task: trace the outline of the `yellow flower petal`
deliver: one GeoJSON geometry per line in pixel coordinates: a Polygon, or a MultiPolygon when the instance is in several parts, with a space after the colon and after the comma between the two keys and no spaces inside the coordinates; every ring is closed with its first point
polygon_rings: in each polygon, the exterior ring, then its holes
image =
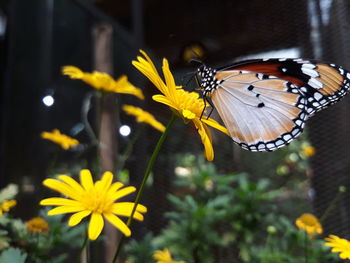
{"type": "Polygon", "coordinates": [[[111,195],[112,194],[124,186],[124,184],[120,182],[116,182],[112,184],[107,193],[107,195],[111,195]]]}
{"type": "Polygon", "coordinates": [[[41,137],[44,139],[46,139],[51,141],[55,143],[60,145],[62,148],[66,150],[70,148],[74,147],[79,144],[79,141],[64,134],[61,134],[59,130],[57,129],[55,129],[51,132],[46,132],[46,131],[41,133],[41,137]]]}
{"type": "Polygon", "coordinates": [[[153,100],[158,102],[161,103],[162,103],[170,107],[175,109],[176,108],[176,104],[175,106],[172,101],[171,101],[166,97],[163,95],[159,95],[159,94],[157,95],[153,95],[152,98],[153,100]]]}
{"type": "Polygon", "coordinates": [[[133,95],[143,100],[144,98],[144,96],[141,89],[137,88],[128,81],[127,76],[123,75],[118,79],[116,80],[114,89],[112,90],[117,93],[121,93],[133,95]]]}
{"type": "Polygon", "coordinates": [[[113,225],[117,228],[126,236],[130,236],[131,234],[131,232],[129,228],[123,221],[113,214],[111,213],[107,213],[109,214],[104,214],[105,218],[113,225]]]}
{"type": "Polygon", "coordinates": [[[102,231],[104,225],[104,221],[102,215],[98,213],[92,213],[91,218],[88,229],[88,233],[89,239],[90,239],[95,241],[102,231]]]}
{"type": "MultiPolygon", "coordinates": [[[[134,206],[134,203],[127,202],[123,202],[121,203],[117,203],[113,205],[112,212],[113,213],[120,216],[126,216],[130,217],[132,211],[134,206]]],[[[143,221],[144,217],[143,216],[140,212],[144,213],[147,212],[147,208],[145,206],[138,204],[138,205],[134,214],[133,218],[139,220],[139,221],[143,221]]]]}
{"type": "Polygon", "coordinates": [[[89,190],[89,189],[93,188],[94,184],[92,178],[91,172],[87,169],[82,169],[80,173],[80,179],[81,183],[85,190],[89,190]]]}
{"type": "Polygon", "coordinates": [[[136,121],[139,122],[146,123],[150,125],[156,129],[162,132],[166,129],[165,128],[164,125],[157,121],[153,115],[146,111],[145,111],[138,107],[135,107],[131,105],[123,105],[122,107],[123,111],[130,115],[132,115],[136,117],[136,121]]]}
{"type": "Polygon", "coordinates": [[[77,207],[71,206],[60,206],[58,207],[57,207],[48,211],[48,215],[50,216],[59,214],[72,213],[79,212],[85,209],[81,206],[75,206],[77,207]]]}
{"type": "Polygon", "coordinates": [[[67,199],[65,198],[53,197],[54,198],[50,198],[44,199],[40,201],[40,205],[51,205],[49,206],[57,205],[62,206],[77,206],[81,203],[77,202],[79,201],[67,199]]]}
{"type": "Polygon", "coordinates": [[[167,59],[164,58],[163,61],[163,65],[162,67],[165,80],[166,84],[167,89],[168,88],[169,96],[176,98],[175,94],[176,90],[176,86],[174,78],[171,72],[170,71],[169,64],[167,60],[167,59]]]}
{"type": "Polygon", "coordinates": [[[183,116],[188,119],[194,119],[196,117],[195,113],[192,112],[188,110],[183,110],[182,113],[183,116]]]}
{"type": "Polygon", "coordinates": [[[186,263],[183,261],[177,261],[173,260],[170,251],[166,248],[161,251],[162,250],[158,250],[153,254],[153,258],[155,259],[157,263],[186,263]]]}
{"type": "Polygon", "coordinates": [[[91,86],[97,90],[108,92],[117,93],[128,94],[133,95],[141,99],[144,99],[144,97],[141,89],[137,88],[130,83],[125,75],[121,76],[119,79],[115,80],[109,75],[106,73],[95,71],[91,73],[81,71],[79,68],[72,66],[65,66],[62,70],[63,74],[68,76],[73,79],[80,79],[91,86]]]}
{"type": "Polygon", "coordinates": [[[69,220],[68,223],[69,226],[74,226],[80,223],[82,219],[86,217],[91,214],[91,211],[85,210],[80,212],[79,212],[72,215],[69,220]]]}
{"type": "Polygon", "coordinates": [[[101,182],[100,191],[107,191],[110,187],[112,183],[113,179],[113,175],[110,171],[106,171],[103,175],[101,180],[98,182],[101,182]]]}
{"type": "Polygon", "coordinates": [[[210,126],[224,133],[229,136],[230,136],[229,132],[228,131],[225,127],[221,125],[216,121],[210,118],[203,117],[201,120],[201,121],[210,126]]]}
{"type": "Polygon", "coordinates": [[[201,138],[205,151],[205,156],[208,161],[212,161],[214,158],[214,151],[212,145],[211,138],[211,134],[207,127],[203,123],[196,119],[195,118],[194,123],[201,138]]]}
{"type": "Polygon", "coordinates": [[[44,185],[47,187],[57,191],[73,199],[77,199],[80,197],[78,193],[72,188],[68,185],[58,180],[49,178],[43,181],[43,185],[44,185]]]}
{"type": "Polygon", "coordinates": [[[127,186],[129,187],[126,187],[111,195],[111,199],[114,201],[123,197],[127,195],[136,191],[136,188],[132,186],[127,186]]]}
{"type": "Polygon", "coordinates": [[[144,51],[140,50],[140,52],[145,56],[146,60],[143,58],[139,56],[137,57],[138,61],[133,61],[132,64],[148,78],[162,93],[167,94],[167,89],[163,81],[160,77],[157,70],[152,61],[144,51]]]}
{"type": "Polygon", "coordinates": [[[83,192],[84,190],[78,182],[72,178],[66,175],[60,175],[57,177],[75,190],[75,191],[79,192],[83,192]]]}
{"type": "Polygon", "coordinates": [[[325,238],[325,241],[328,241],[324,244],[327,246],[332,247],[332,250],[330,250],[334,253],[340,253],[339,256],[342,259],[350,259],[350,243],[348,240],[340,238],[334,235],[329,235],[329,237],[325,238]]]}
{"type": "Polygon", "coordinates": [[[64,66],[62,69],[62,71],[63,75],[67,75],[71,77],[73,79],[82,79],[84,75],[84,73],[78,68],[74,66],[64,66]]]}

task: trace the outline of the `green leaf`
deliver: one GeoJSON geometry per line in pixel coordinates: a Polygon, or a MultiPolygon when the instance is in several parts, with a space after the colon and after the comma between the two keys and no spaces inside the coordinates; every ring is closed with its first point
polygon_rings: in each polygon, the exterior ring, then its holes
{"type": "Polygon", "coordinates": [[[6,200],[9,200],[14,199],[18,192],[18,186],[15,184],[9,184],[9,185],[0,191],[0,202],[2,202],[6,200]]]}
{"type": "Polygon", "coordinates": [[[1,253],[0,258],[0,263],[25,263],[25,262],[27,255],[26,253],[21,252],[21,250],[16,248],[9,248],[1,253]]]}

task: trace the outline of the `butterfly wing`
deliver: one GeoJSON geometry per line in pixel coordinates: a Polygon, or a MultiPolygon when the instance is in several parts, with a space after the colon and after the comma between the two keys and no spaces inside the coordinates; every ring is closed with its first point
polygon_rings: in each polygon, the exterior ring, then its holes
{"type": "Polygon", "coordinates": [[[287,144],[301,133],[308,115],[306,111],[306,101],[304,96],[294,84],[281,78],[248,71],[225,70],[216,72],[215,77],[219,82],[216,90],[211,93],[210,97],[216,109],[221,117],[233,140],[243,148],[252,151],[273,151],[287,144]]]}
{"type": "Polygon", "coordinates": [[[275,76],[290,82],[297,86],[307,99],[307,111],[309,115],[328,107],[338,101],[347,94],[350,87],[350,73],[341,67],[334,64],[329,64],[315,61],[311,61],[299,59],[273,59],[263,60],[251,60],[240,62],[225,68],[225,70],[243,70],[275,76]]]}

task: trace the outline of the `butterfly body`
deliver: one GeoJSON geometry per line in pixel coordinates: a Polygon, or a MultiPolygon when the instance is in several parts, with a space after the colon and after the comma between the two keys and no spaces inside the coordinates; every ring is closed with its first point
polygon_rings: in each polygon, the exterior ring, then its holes
{"type": "Polygon", "coordinates": [[[233,140],[243,148],[252,151],[273,151],[288,144],[302,132],[306,121],[310,117],[316,112],[323,109],[336,102],[346,95],[350,85],[350,73],[344,69],[335,65],[298,59],[270,59],[268,60],[252,60],[240,62],[220,69],[213,69],[204,65],[198,69],[197,78],[203,93],[204,100],[210,98],[228,130],[233,140]]]}

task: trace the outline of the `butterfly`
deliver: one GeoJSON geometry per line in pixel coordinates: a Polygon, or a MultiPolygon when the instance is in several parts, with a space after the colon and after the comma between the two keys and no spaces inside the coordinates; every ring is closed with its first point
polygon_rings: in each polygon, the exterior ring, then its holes
{"type": "Polygon", "coordinates": [[[350,72],[337,65],[300,59],[255,59],[235,63],[218,69],[214,69],[202,64],[198,69],[195,76],[203,95],[204,103],[209,102],[217,111],[229,132],[234,142],[244,149],[256,152],[273,151],[287,145],[294,139],[302,133],[306,121],[317,112],[335,103],[347,94],[350,87],[350,72]]]}

